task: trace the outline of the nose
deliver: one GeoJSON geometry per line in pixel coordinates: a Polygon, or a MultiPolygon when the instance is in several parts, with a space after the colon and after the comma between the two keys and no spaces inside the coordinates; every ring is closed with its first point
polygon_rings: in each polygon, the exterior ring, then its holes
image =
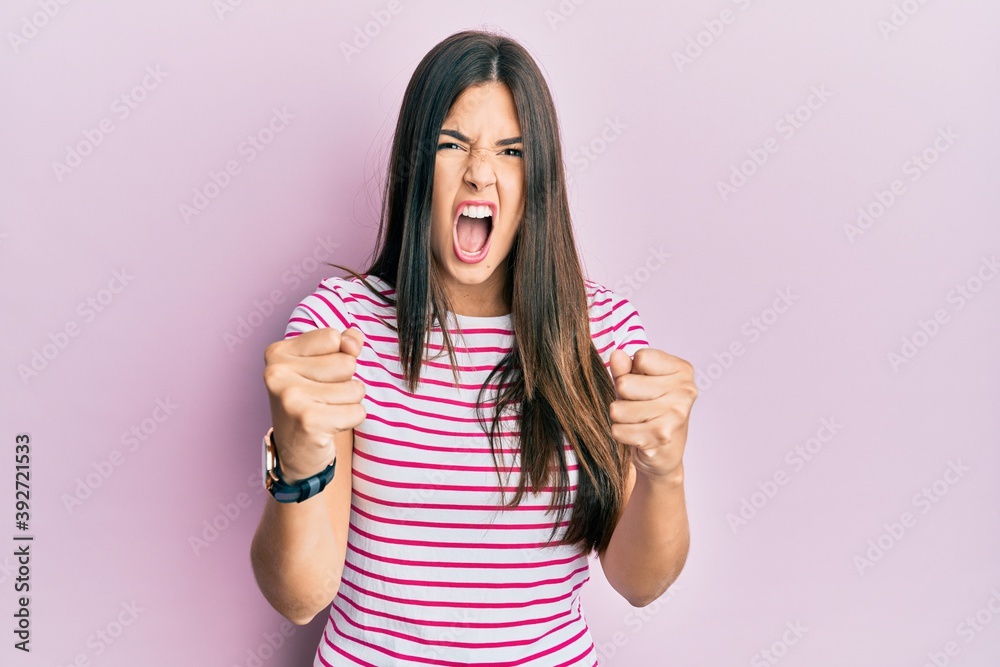
{"type": "Polygon", "coordinates": [[[471,187],[477,190],[481,190],[495,183],[496,177],[491,160],[493,156],[492,152],[486,148],[480,148],[478,149],[471,149],[465,174],[466,183],[471,187]]]}

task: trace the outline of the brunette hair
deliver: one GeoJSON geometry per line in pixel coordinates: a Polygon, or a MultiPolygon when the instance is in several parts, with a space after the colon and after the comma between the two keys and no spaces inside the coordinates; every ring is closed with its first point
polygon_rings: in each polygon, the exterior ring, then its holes
{"type": "MultiPolygon", "coordinates": [[[[623,508],[629,457],[628,447],[612,439],[609,405],[615,396],[612,380],[592,342],[584,277],[575,244],[567,196],[558,121],[552,97],[540,70],[526,49],[509,37],[489,32],[470,30],[452,34],[432,48],[418,64],[405,90],[395,130],[384,188],[375,260],[363,273],[377,276],[395,289],[395,299],[382,299],[395,306],[400,360],[411,394],[419,382],[425,340],[436,323],[447,322],[446,313],[451,310],[430,252],[431,202],[436,151],[443,122],[457,98],[469,87],[500,82],[510,90],[516,107],[524,146],[524,214],[507,260],[507,279],[503,295],[510,305],[516,344],[491,372],[478,395],[477,414],[484,431],[488,426],[482,410],[485,389],[495,377],[498,382],[496,408],[488,434],[495,464],[500,415],[508,408],[519,412],[521,474],[517,493],[505,507],[516,508],[529,486],[533,494],[546,485],[554,487],[550,512],[559,504],[556,527],[564,517],[570,486],[564,443],[571,445],[580,469],[570,523],[561,541],[587,552],[606,549],[623,508]],[[551,484],[552,471],[558,471],[557,484],[551,484]]],[[[447,325],[441,328],[454,375],[457,363],[447,325]]],[[[352,274],[378,295],[379,291],[352,268],[331,264],[352,274]]]]}

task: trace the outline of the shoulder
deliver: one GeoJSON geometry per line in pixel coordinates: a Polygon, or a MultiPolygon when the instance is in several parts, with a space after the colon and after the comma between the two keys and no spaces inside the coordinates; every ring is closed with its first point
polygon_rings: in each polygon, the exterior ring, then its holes
{"type": "Polygon", "coordinates": [[[645,329],[637,309],[628,297],[597,281],[585,277],[584,281],[587,297],[592,339],[599,353],[607,364],[611,353],[614,349],[623,349],[631,355],[637,349],[648,346],[645,329]]]}
{"type": "Polygon", "coordinates": [[[584,278],[592,329],[596,335],[621,331],[623,327],[627,327],[635,323],[638,318],[638,312],[630,300],[622,294],[592,279],[584,278]]]}
{"type": "Polygon", "coordinates": [[[376,276],[366,275],[365,279],[372,285],[372,290],[359,279],[353,276],[347,278],[334,276],[323,279],[310,294],[303,298],[295,307],[290,318],[285,337],[309,328],[331,327],[343,330],[355,326],[367,334],[372,324],[394,312],[394,308],[387,304],[386,297],[392,298],[395,290],[376,276]]]}
{"type": "Polygon", "coordinates": [[[352,313],[370,312],[386,306],[385,299],[394,297],[395,290],[383,280],[374,275],[364,274],[363,276],[371,288],[355,276],[345,277],[334,276],[322,280],[317,287],[317,293],[334,295],[352,313]]]}

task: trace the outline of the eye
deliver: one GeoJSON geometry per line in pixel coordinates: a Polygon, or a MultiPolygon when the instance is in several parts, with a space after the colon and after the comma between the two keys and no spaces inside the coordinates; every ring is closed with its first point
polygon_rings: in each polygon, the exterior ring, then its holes
{"type": "Polygon", "coordinates": [[[522,149],[510,148],[511,149],[507,149],[503,152],[514,151],[517,155],[514,157],[523,157],[523,153],[522,149]]]}
{"type": "Polygon", "coordinates": [[[451,142],[445,142],[440,144],[439,144],[438,148],[440,149],[448,146],[452,146],[457,148],[462,149],[462,147],[455,143],[451,142]]]}

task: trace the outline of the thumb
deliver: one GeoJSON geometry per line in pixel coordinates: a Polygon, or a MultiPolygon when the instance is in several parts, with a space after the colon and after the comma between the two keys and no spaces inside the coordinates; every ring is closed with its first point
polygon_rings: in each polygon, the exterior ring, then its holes
{"type": "Polygon", "coordinates": [[[364,336],[360,329],[356,327],[350,327],[341,334],[341,351],[352,355],[358,357],[363,348],[364,336]]]}
{"type": "Polygon", "coordinates": [[[631,372],[632,364],[632,360],[626,352],[620,349],[612,350],[610,361],[610,368],[612,375],[615,380],[621,376],[631,372]]]}

